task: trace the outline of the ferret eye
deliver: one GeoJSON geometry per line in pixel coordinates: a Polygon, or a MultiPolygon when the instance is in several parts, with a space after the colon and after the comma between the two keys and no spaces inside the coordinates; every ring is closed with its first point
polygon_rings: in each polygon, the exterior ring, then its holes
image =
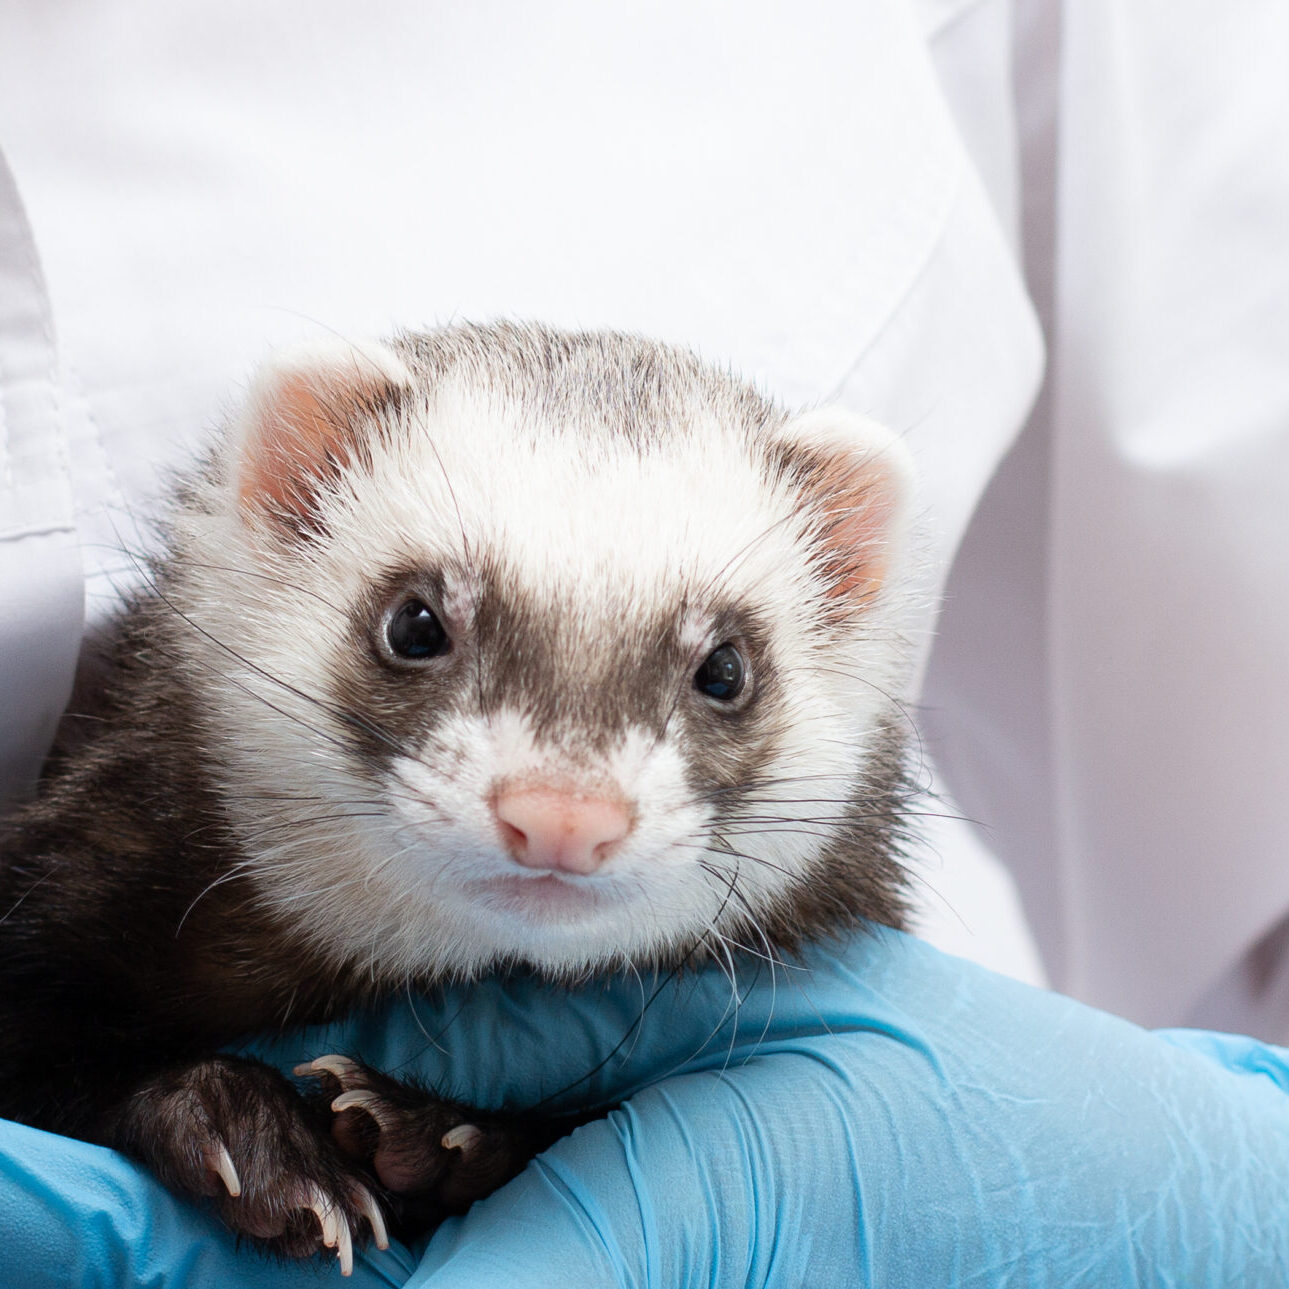
{"type": "Polygon", "coordinates": [[[389,618],[386,628],[386,637],[391,651],[398,657],[413,661],[420,661],[447,653],[451,647],[451,642],[438,616],[423,602],[414,599],[406,602],[389,618]]]}
{"type": "Polygon", "coordinates": [[[695,672],[693,682],[696,689],[708,697],[721,701],[731,701],[741,693],[745,685],[746,669],[742,655],[734,645],[725,643],[713,650],[695,672]]]}

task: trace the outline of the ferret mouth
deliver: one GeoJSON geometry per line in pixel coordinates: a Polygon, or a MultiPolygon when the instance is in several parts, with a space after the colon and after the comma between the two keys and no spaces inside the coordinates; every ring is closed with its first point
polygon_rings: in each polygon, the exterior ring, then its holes
{"type": "Polygon", "coordinates": [[[497,910],[545,921],[553,919],[562,920],[586,914],[600,906],[605,893],[585,879],[549,872],[530,875],[501,875],[480,881],[477,888],[482,902],[497,910]]]}

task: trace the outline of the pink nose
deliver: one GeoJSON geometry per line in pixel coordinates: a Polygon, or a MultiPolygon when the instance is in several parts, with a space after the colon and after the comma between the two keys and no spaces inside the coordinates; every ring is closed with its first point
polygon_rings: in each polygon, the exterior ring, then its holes
{"type": "Polygon", "coordinates": [[[506,847],[513,858],[525,867],[588,874],[598,869],[633,827],[626,805],[614,800],[578,796],[549,787],[504,788],[495,801],[494,810],[506,847]]]}

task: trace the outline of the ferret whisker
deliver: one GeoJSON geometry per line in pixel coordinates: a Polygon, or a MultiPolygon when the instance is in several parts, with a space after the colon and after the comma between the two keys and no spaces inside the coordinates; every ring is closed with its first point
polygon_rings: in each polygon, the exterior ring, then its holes
{"type": "Polygon", "coordinates": [[[731,837],[796,835],[826,840],[837,838],[840,830],[837,825],[830,825],[826,822],[817,824],[804,820],[791,820],[780,823],[765,822],[743,827],[737,824],[723,825],[723,830],[731,837]]]}
{"type": "Polygon", "coordinates": [[[310,731],[325,742],[345,751],[350,751],[343,741],[300,716],[274,703],[241,679],[221,670],[203,659],[198,661],[200,666],[276,713],[310,731]]]}
{"type": "Polygon", "coordinates": [[[708,798],[743,794],[753,798],[764,787],[776,787],[799,783],[813,783],[829,781],[836,781],[844,784],[853,791],[853,774],[835,773],[837,774],[816,774],[751,778],[742,783],[726,785],[706,790],[704,794],[708,798]]]}
{"type": "Polygon", "coordinates": [[[230,801],[267,801],[301,803],[317,803],[329,800],[322,794],[299,795],[295,794],[267,792],[257,793],[226,793],[224,799],[230,801]]]}
{"type": "Polygon", "coordinates": [[[730,985],[730,996],[722,1013],[701,1041],[697,1043],[688,1056],[673,1064],[662,1077],[669,1077],[702,1053],[727,1023],[733,1018],[731,1026],[731,1047],[727,1053],[722,1070],[727,1069],[734,1044],[737,1039],[737,1020],[742,1002],[737,976],[732,959],[722,937],[713,924],[700,933],[695,945],[695,950],[701,945],[707,946],[706,958],[716,965],[730,985]],[[712,941],[713,936],[720,953],[714,952],[712,941]]]}
{"type": "MultiPolygon", "coordinates": [[[[848,779],[846,793],[839,795],[806,796],[799,793],[782,796],[771,796],[759,786],[749,786],[744,795],[746,804],[750,806],[761,804],[791,804],[795,803],[810,804],[819,803],[845,805],[862,803],[864,796],[862,783],[858,786],[848,779]]],[[[914,786],[903,792],[888,793],[884,788],[880,793],[884,800],[894,795],[902,801],[933,795],[923,788],[914,786]]],[[[785,780],[780,783],[771,782],[765,783],[764,788],[775,788],[794,781],[785,780]]],[[[723,794],[723,790],[717,789],[705,795],[712,797],[723,794]]]]}
{"type": "Polygon", "coordinates": [[[732,1060],[738,1037],[738,1018],[741,1013],[742,997],[738,982],[738,978],[732,954],[724,936],[714,926],[709,929],[721,951],[721,967],[730,984],[730,1000],[724,1013],[714,1032],[719,1032],[720,1027],[730,1020],[730,1037],[721,1072],[726,1072],[732,1060]]]}
{"type": "Polygon", "coordinates": [[[755,548],[785,525],[794,522],[799,522],[801,517],[799,511],[793,510],[768,525],[732,555],[729,561],[701,587],[698,598],[705,601],[711,599],[717,586],[726,586],[755,548]]]}
{"type": "MultiPolygon", "coordinates": [[[[637,1047],[643,1032],[643,1025],[636,1025],[627,1046],[621,1056],[621,1062],[625,1064],[630,1061],[637,1047]]],[[[637,894],[644,898],[656,920],[656,905],[651,892],[647,888],[646,884],[642,881],[637,883],[637,894]]],[[[627,958],[627,964],[635,974],[641,992],[642,1006],[644,1005],[644,983],[637,966],[627,958]]]]}
{"type": "MultiPolygon", "coordinates": [[[[762,961],[785,972],[795,971],[809,974],[809,969],[803,965],[784,961],[781,957],[774,955],[757,918],[742,891],[736,890],[733,896],[744,906],[747,916],[745,925],[756,932],[766,945],[764,951],[756,949],[736,939],[728,932],[721,932],[724,938],[737,952],[762,961]]],[[[727,880],[728,874],[712,865],[700,861],[700,867],[713,876],[719,878],[724,884],[727,880]]]]}
{"type": "Polygon", "coordinates": [[[38,878],[27,886],[19,897],[0,918],[0,925],[6,923],[12,916],[33,893],[47,881],[54,877],[62,864],[54,864],[38,878]]]}
{"type": "MultiPolygon", "coordinates": [[[[805,988],[805,983],[809,978],[811,973],[809,968],[803,965],[789,964],[780,959],[779,964],[785,973],[785,980],[796,988],[800,997],[808,1004],[826,1033],[833,1034],[832,1029],[805,988]],[[791,968],[795,968],[796,974],[792,975],[791,968]]],[[[764,932],[754,912],[740,891],[735,894],[743,905],[752,926],[764,937],[764,932]]],[[[766,947],[769,952],[770,947],[767,941],[766,947]]]]}
{"type": "MultiPolygon", "coordinates": [[[[429,1046],[444,1056],[449,1055],[449,1049],[442,1044],[426,1029],[412,995],[412,979],[410,975],[404,977],[403,986],[403,994],[414,1023],[429,1046]]],[[[453,1022],[447,1021],[440,1033],[446,1032],[446,1028],[453,1022]]],[[[452,1019],[460,1014],[460,1006],[452,1019]]]]}
{"type": "Polygon", "coordinates": [[[197,561],[188,556],[183,562],[186,567],[228,573],[238,576],[265,582],[278,587],[314,599],[342,619],[347,611],[312,589],[276,575],[229,565],[206,561],[197,561]]]}
{"type": "Polygon", "coordinates": [[[300,995],[300,986],[297,984],[292,987],[291,992],[282,1011],[282,1022],[284,1025],[289,1024],[290,1019],[294,1012],[300,995]]]}
{"type": "MultiPolygon", "coordinates": [[[[385,819],[385,811],[368,809],[341,809],[323,813],[302,814],[258,825],[254,828],[241,831],[240,836],[246,841],[260,841],[282,831],[293,835],[303,828],[367,818],[385,819]]],[[[183,840],[188,840],[206,830],[224,826],[222,821],[216,821],[193,830],[183,840]]]]}
{"type": "Polygon", "coordinates": [[[748,829],[783,824],[811,824],[821,826],[831,825],[838,826],[865,817],[857,812],[845,812],[836,814],[816,813],[786,813],[777,811],[773,813],[756,814],[740,812],[737,817],[730,820],[729,824],[721,827],[748,829]]]}
{"type": "Polygon", "coordinates": [[[666,972],[662,980],[657,983],[654,989],[627,1030],[609,1052],[589,1071],[542,1098],[533,1108],[538,1109],[555,1101],[590,1080],[613,1061],[630,1041],[632,1036],[643,1023],[646,1014],[664,993],[666,989],[682,970],[684,961],[666,972]]]}
{"type": "MultiPolygon", "coordinates": [[[[370,866],[362,878],[362,883],[364,890],[369,890],[373,880],[387,868],[405,855],[416,849],[419,843],[414,841],[384,856],[375,864],[370,866]]],[[[437,881],[438,874],[429,874],[422,879],[425,883],[427,894],[432,890],[437,881]]]]}
{"type": "Polygon", "coordinates": [[[250,865],[242,863],[235,866],[206,885],[188,905],[176,926],[174,934],[175,940],[179,939],[185,924],[197,905],[209,894],[217,888],[237,879],[250,876],[250,865]]]}
{"type": "Polygon", "coordinates": [[[811,674],[834,675],[866,685],[884,699],[896,711],[912,725],[912,717],[907,704],[903,699],[872,680],[871,676],[865,674],[856,669],[836,664],[825,666],[821,664],[804,664],[802,670],[811,674]]]}
{"type": "Polygon", "coordinates": [[[765,1021],[762,1031],[753,1047],[753,1051],[758,1050],[764,1042],[774,1021],[777,1004],[778,977],[776,967],[781,968],[785,965],[774,955],[770,942],[760,921],[755,915],[748,902],[742,896],[742,892],[736,893],[743,904],[748,916],[751,928],[760,939],[764,949],[764,957],[769,964],[771,993],[765,1021]]]}
{"type": "MultiPolygon", "coordinates": [[[[249,660],[238,651],[201,626],[167,596],[149,570],[145,567],[140,569],[146,583],[159,602],[207,641],[226,653],[246,669],[339,720],[360,729],[381,741],[401,755],[409,755],[406,749],[378,726],[357,714],[338,707],[284,680],[249,660]]],[[[295,721],[342,749],[349,750],[343,741],[317,728],[302,718],[279,707],[250,687],[212,667],[214,673],[280,714],[295,721]]]]}
{"type": "Polygon", "coordinates": [[[399,755],[412,759],[415,754],[376,723],[353,711],[330,706],[321,700],[313,699],[324,710],[330,710],[338,720],[371,736],[399,755]]]}
{"type": "Polygon", "coordinates": [[[695,849],[704,854],[719,856],[723,855],[737,860],[744,859],[755,863],[789,878],[795,876],[786,869],[765,858],[747,853],[740,852],[730,847],[722,828],[721,844],[719,848],[701,843],[678,843],[688,849],[695,849]]]}
{"type": "MultiPolygon", "coordinates": [[[[737,986],[734,981],[734,966],[731,949],[735,947],[767,962],[770,966],[771,980],[771,998],[766,1020],[760,1035],[754,1044],[748,1060],[764,1042],[774,1018],[777,996],[776,959],[762,928],[749,903],[738,888],[739,871],[736,858],[734,873],[723,874],[704,861],[700,865],[706,872],[728,883],[730,895],[738,899],[745,909],[751,928],[761,937],[766,951],[764,956],[739,944],[730,937],[717,929],[714,922],[710,929],[719,939],[724,949],[732,985],[737,996],[737,986]]],[[[737,1036],[737,1020],[741,1004],[741,997],[737,1006],[730,1046],[724,1068],[728,1069],[737,1036]]]]}

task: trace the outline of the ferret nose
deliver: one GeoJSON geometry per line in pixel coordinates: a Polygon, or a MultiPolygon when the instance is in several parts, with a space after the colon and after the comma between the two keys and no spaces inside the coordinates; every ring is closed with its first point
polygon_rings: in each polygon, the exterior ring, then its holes
{"type": "Polygon", "coordinates": [[[503,788],[493,807],[505,845],[513,858],[526,867],[590,875],[602,865],[631,830],[631,820],[625,804],[611,799],[579,796],[548,787],[503,788]]]}

